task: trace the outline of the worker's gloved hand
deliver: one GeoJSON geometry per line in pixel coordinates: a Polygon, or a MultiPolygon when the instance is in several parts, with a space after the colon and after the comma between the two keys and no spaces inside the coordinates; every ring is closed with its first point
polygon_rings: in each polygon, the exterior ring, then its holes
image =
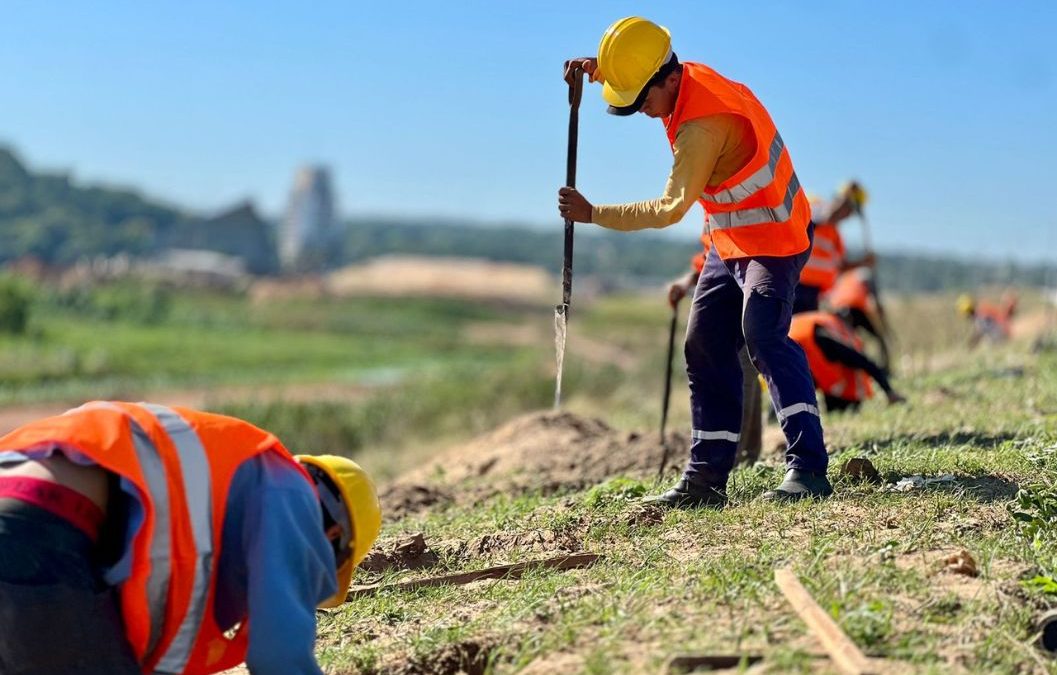
{"type": "Polygon", "coordinates": [[[604,82],[604,75],[598,70],[597,59],[592,57],[578,57],[566,61],[564,65],[564,71],[563,78],[568,84],[572,85],[576,77],[575,73],[577,69],[581,70],[588,75],[590,82],[604,82]]]}
{"type": "Polygon", "coordinates": [[[696,284],[698,275],[695,271],[682,278],[676,280],[671,283],[668,290],[668,301],[669,305],[672,309],[676,308],[681,300],[689,294],[691,290],[696,284]]]}
{"type": "Polygon", "coordinates": [[[592,218],[593,207],[575,188],[567,187],[563,187],[559,189],[558,200],[559,211],[563,219],[584,223],[590,223],[592,218]]]}

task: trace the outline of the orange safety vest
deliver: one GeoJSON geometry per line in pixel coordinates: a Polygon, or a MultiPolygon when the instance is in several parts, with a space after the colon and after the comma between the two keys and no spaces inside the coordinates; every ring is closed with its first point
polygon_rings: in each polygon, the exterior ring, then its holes
{"type": "Polygon", "coordinates": [[[810,244],[806,231],[810,218],[810,210],[806,196],[794,171],[789,153],[766,109],[746,86],[723,77],[703,64],[685,63],[678,95],[672,115],[665,122],[668,137],[673,149],[678,128],[686,121],[717,114],[737,114],[751,122],[757,145],[751,161],[718,186],[705,188],[699,200],[709,217],[708,226],[712,243],[722,259],[764,256],[788,256],[803,252],[810,244]]]}
{"type": "Polygon", "coordinates": [[[873,304],[870,289],[857,270],[850,270],[839,275],[835,283],[826,295],[827,302],[834,310],[855,309],[865,312],[873,311],[873,304]]]}
{"type": "Polygon", "coordinates": [[[873,393],[870,379],[865,372],[828,360],[817,343],[814,335],[816,326],[820,326],[831,336],[843,343],[860,351],[864,348],[862,342],[840,318],[827,312],[807,312],[793,315],[789,335],[804,350],[816,387],[827,395],[851,401],[862,401],[871,397],[873,393]]]}
{"type": "Polygon", "coordinates": [[[234,473],[245,460],[271,451],[311,479],[275,436],[243,421],[230,417],[161,405],[95,401],[57,416],[30,423],[0,438],[0,451],[54,447],[74,451],[134,485],[145,512],[143,523],[133,537],[131,574],[118,588],[127,639],[144,672],[206,674],[230,669],[245,660],[248,641],[248,619],[227,636],[216,623],[214,612],[215,584],[228,491],[234,473]]]}
{"type": "Polygon", "coordinates": [[[830,289],[836,281],[845,259],[845,249],[842,237],[837,226],[830,223],[821,223],[816,225],[813,238],[813,246],[810,256],[801,271],[800,283],[807,286],[817,287],[824,291],[830,289]]]}
{"type": "Polygon", "coordinates": [[[1008,338],[1012,335],[1011,324],[1012,308],[1008,306],[1002,308],[982,301],[977,303],[974,314],[974,318],[979,321],[990,322],[997,326],[1001,332],[1003,337],[1008,338]]]}

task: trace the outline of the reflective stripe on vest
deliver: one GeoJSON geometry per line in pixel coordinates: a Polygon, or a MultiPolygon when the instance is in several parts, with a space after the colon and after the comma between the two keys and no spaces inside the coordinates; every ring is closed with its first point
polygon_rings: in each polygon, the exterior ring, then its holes
{"type": "Polygon", "coordinates": [[[766,187],[775,179],[775,175],[782,152],[785,146],[780,134],[776,133],[769,150],[769,159],[768,164],[762,167],[737,185],[713,194],[706,195],[707,199],[715,203],[724,204],[733,204],[746,198],[766,187]]]}
{"type": "MultiPolygon", "coordinates": [[[[789,220],[792,216],[795,197],[800,188],[799,180],[794,173],[787,185],[784,201],[775,208],[766,207],[736,210],[722,213],[711,213],[711,227],[722,230],[732,228],[758,225],[768,223],[781,223],[789,220]]],[[[712,196],[707,194],[702,195],[705,201],[712,201],[712,196]]],[[[774,179],[773,173],[769,176],[774,179]]]]}
{"type": "MultiPolygon", "coordinates": [[[[194,430],[178,413],[167,407],[155,404],[137,404],[156,418],[169,437],[177,451],[195,548],[196,560],[191,595],[187,609],[173,638],[157,663],[155,671],[161,673],[179,673],[184,671],[198,635],[207,603],[212,574],[213,552],[212,501],[211,473],[204,446],[194,430]]],[[[137,458],[155,507],[155,522],[150,544],[151,567],[146,589],[151,624],[146,653],[153,654],[163,634],[172,572],[171,528],[172,518],[166,471],[159,452],[147,433],[136,420],[128,417],[137,458]]],[[[90,402],[63,414],[68,415],[87,410],[104,408],[127,414],[122,408],[109,402],[90,402]]]]}
{"type": "Polygon", "coordinates": [[[158,671],[178,673],[184,670],[197,637],[204,613],[208,596],[213,563],[212,492],[210,470],[204,447],[194,429],[174,411],[161,405],[145,404],[146,408],[157,418],[176,447],[180,460],[181,470],[196,552],[194,578],[189,606],[172,641],[157,664],[158,671]]]}

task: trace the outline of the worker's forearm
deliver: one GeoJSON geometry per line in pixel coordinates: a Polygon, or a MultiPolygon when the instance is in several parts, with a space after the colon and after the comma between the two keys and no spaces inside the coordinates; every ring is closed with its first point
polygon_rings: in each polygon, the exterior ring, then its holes
{"type": "Polygon", "coordinates": [[[592,210],[592,222],[601,226],[618,231],[634,231],[646,229],[660,229],[679,222],[689,207],[679,203],[675,203],[666,196],[657,199],[623,204],[607,205],[595,205],[592,210]]]}

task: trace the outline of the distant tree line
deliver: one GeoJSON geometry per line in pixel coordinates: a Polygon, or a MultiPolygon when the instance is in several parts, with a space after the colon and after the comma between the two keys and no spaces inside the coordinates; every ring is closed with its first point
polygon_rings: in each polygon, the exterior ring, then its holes
{"type": "Polygon", "coordinates": [[[32,174],[10,150],[0,147],[0,263],[29,255],[53,264],[69,264],[85,257],[126,253],[135,256],[153,252],[156,242],[186,218],[178,210],[149,201],[132,191],[100,187],[80,187],[72,184],[66,174],[32,174]]]}
{"type": "MultiPolygon", "coordinates": [[[[541,266],[556,274],[560,273],[563,251],[563,234],[560,223],[551,230],[518,226],[465,225],[449,222],[428,223],[419,221],[371,218],[350,220],[344,260],[355,261],[387,254],[404,254],[471,257],[541,266]]],[[[574,249],[574,273],[598,278],[611,285],[626,286],[653,283],[674,277],[688,270],[691,257],[698,251],[698,243],[645,233],[628,234],[591,228],[579,228],[574,249]]],[[[884,289],[892,291],[928,291],[974,289],[982,285],[1042,286],[1057,283],[1057,266],[970,261],[949,257],[933,257],[897,252],[880,254],[878,274],[884,289]]]]}
{"type": "MultiPolygon", "coordinates": [[[[0,265],[28,255],[52,264],[67,265],[82,259],[125,254],[135,257],[151,256],[167,248],[199,248],[242,257],[251,271],[262,274],[276,271],[274,226],[261,219],[250,205],[241,205],[212,218],[201,218],[178,208],[153,201],[131,190],[73,184],[65,174],[32,173],[11,150],[0,147],[0,265]]],[[[469,257],[536,265],[559,274],[564,240],[560,223],[551,229],[509,225],[492,225],[420,219],[355,218],[349,221],[345,243],[330,262],[337,266],[387,254],[469,257]]],[[[643,233],[631,235],[581,227],[576,236],[574,270],[578,276],[591,276],[610,286],[637,286],[669,279],[687,270],[698,243],[643,233]]],[[[1039,286],[1056,283],[1046,266],[993,263],[897,253],[882,253],[879,272],[885,288],[896,291],[926,291],[973,288],[997,284],[1039,286]]]]}

